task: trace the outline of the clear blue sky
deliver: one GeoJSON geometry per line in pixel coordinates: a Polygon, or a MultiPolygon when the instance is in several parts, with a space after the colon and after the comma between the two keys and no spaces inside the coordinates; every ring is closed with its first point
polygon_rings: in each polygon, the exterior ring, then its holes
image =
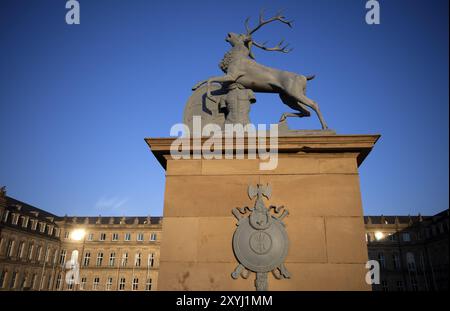
{"type": "MultiPolygon", "coordinates": [[[[81,0],[81,24],[69,26],[65,22],[65,1],[41,1],[0,0],[0,184],[7,186],[9,195],[59,215],[162,215],[165,173],[145,144],[144,137],[166,137],[173,124],[181,121],[185,103],[191,93],[190,87],[198,81],[221,73],[217,65],[229,47],[224,40],[227,31],[242,32],[244,19],[250,15],[255,22],[260,8],[266,8],[268,15],[283,7],[286,16],[295,20],[293,30],[278,24],[265,27],[256,36],[259,40],[274,43],[283,37],[295,48],[289,55],[255,50],[256,59],[263,64],[304,74],[316,74],[317,78],[309,83],[307,94],[318,102],[330,127],[342,134],[379,133],[383,136],[360,169],[364,210],[366,214],[433,214],[449,207],[449,88],[448,0],[381,0],[381,25],[371,27],[365,23],[365,0],[245,1],[143,1],[81,0]]],[[[275,123],[286,108],[274,94],[257,94],[258,101],[251,113],[252,122],[275,123]]],[[[307,119],[289,121],[291,125],[304,128],[319,128],[317,117],[307,119]]]]}

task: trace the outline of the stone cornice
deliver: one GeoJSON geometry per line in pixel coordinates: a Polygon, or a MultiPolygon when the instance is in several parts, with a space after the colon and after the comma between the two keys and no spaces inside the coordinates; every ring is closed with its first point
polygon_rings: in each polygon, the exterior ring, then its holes
{"type": "MultiPolygon", "coordinates": [[[[360,166],[370,152],[377,141],[381,136],[377,134],[370,135],[315,135],[293,136],[278,137],[278,153],[317,153],[356,153],[358,166],[360,166]]],[[[167,156],[170,156],[170,148],[172,144],[177,138],[173,137],[169,138],[145,138],[146,142],[161,165],[166,169],[167,156]]],[[[236,149],[242,149],[246,152],[248,148],[247,139],[244,139],[243,144],[232,145],[226,144],[226,140],[223,136],[222,141],[222,152],[231,148],[236,149]]],[[[190,144],[192,153],[192,147],[193,139],[191,138],[184,141],[190,144]]],[[[210,138],[206,137],[201,137],[201,145],[210,138]]],[[[270,142],[267,139],[266,146],[270,142]]]]}

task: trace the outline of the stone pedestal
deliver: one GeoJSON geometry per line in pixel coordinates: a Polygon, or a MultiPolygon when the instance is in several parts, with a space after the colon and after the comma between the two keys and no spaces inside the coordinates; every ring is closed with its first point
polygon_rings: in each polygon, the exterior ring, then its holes
{"type": "Polygon", "coordinates": [[[236,226],[236,220],[232,213],[233,207],[254,206],[247,193],[248,185],[269,184],[272,188],[272,195],[267,204],[287,206],[290,213],[284,220],[289,239],[289,251],[284,264],[291,274],[291,279],[277,280],[269,273],[268,282],[269,290],[370,290],[370,286],[365,283],[365,264],[368,260],[359,182],[358,169],[378,139],[379,135],[331,135],[316,136],[280,137],[278,143],[279,161],[276,170],[264,171],[259,170],[259,160],[211,160],[197,159],[173,160],[169,153],[173,138],[151,138],[145,139],[153,153],[166,170],[166,181],[158,290],[255,290],[253,273],[246,279],[232,279],[231,274],[238,263],[233,253],[232,239],[236,226]]]}

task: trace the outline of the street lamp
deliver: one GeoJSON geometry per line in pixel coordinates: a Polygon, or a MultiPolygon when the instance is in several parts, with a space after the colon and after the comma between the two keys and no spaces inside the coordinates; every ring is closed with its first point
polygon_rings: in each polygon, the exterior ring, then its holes
{"type": "Polygon", "coordinates": [[[79,241],[83,240],[86,234],[86,231],[83,229],[76,229],[71,232],[71,239],[75,241],[79,241]]]}
{"type": "Polygon", "coordinates": [[[384,238],[384,236],[383,232],[379,231],[377,231],[376,233],[375,231],[375,236],[376,240],[380,240],[384,238]]]}
{"type": "MultiPolygon", "coordinates": [[[[73,230],[70,235],[70,238],[71,240],[79,242],[79,241],[83,241],[80,255],[79,264],[79,271],[81,270],[82,264],[82,260],[84,251],[86,232],[86,230],[82,228],[78,228],[78,229],[73,230]]],[[[77,284],[74,284],[73,287],[74,291],[77,284]]],[[[80,274],[79,272],[78,275],[80,274]]]]}

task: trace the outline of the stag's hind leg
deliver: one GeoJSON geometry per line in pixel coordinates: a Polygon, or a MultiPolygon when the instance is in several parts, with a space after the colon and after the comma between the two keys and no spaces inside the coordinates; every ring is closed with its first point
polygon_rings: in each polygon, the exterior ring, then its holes
{"type": "Polygon", "coordinates": [[[280,97],[284,104],[294,110],[299,111],[298,113],[289,112],[283,113],[280,119],[280,122],[285,120],[288,117],[309,117],[311,114],[303,104],[298,102],[294,97],[288,95],[281,92],[280,97]]]}
{"type": "Polygon", "coordinates": [[[292,96],[298,101],[297,103],[300,107],[302,104],[307,106],[314,110],[318,116],[322,126],[322,129],[327,129],[328,127],[324,119],[317,103],[307,97],[302,93],[298,94],[293,94],[292,96]]]}
{"type": "Polygon", "coordinates": [[[303,94],[299,94],[297,98],[298,98],[299,102],[304,104],[308,106],[316,112],[316,114],[317,114],[322,126],[322,129],[327,129],[328,127],[325,121],[318,105],[316,102],[310,99],[303,94]]]}

